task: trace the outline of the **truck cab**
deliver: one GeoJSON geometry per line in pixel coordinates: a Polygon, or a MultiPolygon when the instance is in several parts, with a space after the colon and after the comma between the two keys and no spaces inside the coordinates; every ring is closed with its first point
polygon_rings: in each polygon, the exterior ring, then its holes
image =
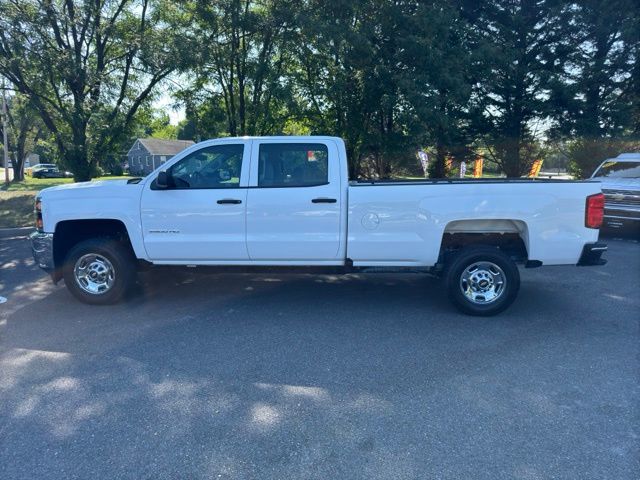
{"type": "Polygon", "coordinates": [[[181,158],[164,169],[160,179],[155,178],[143,187],[140,210],[145,252],[151,262],[171,263],[196,262],[207,265],[260,263],[286,265],[294,265],[300,262],[310,265],[338,265],[344,263],[347,239],[342,234],[346,217],[346,163],[339,158],[344,146],[340,139],[325,137],[303,138],[275,137],[256,139],[225,139],[201,143],[184,152],[181,158]]]}

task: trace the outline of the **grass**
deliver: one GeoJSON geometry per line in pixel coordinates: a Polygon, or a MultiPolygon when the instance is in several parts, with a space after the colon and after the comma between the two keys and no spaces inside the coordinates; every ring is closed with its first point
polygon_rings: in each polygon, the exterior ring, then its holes
{"type": "Polygon", "coordinates": [[[33,213],[34,207],[34,199],[35,193],[31,191],[22,191],[12,192],[0,191],[0,228],[10,228],[30,226],[34,226],[34,217],[33,213]]]}
{"type": "MultiPolygon", "coordinates": [[[[25,180],[21,182],[10,183],[8,188],[4,184],[0,189],[0,228],[11,228],[33,226],[34,222],[33,209],[34,211],[34,199],[37,193],[41,190],[50,187],[64,184],[73,183],[73,179],[68,178],[50,179],[35,179],[31,177],[25,177],[25,180]]],[[[105,176],[94,179],[96,180],[125,179],[130,177],[120,176],[105,176]]]]}

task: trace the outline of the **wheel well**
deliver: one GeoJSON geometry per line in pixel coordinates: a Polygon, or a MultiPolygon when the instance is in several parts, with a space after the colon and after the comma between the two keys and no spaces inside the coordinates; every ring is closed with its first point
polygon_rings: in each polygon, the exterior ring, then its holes
{"type": "Polygon", "coordinates": [[[444,261],[446,256],[470,245],[485,245],[497,247],[518,262],[524,262],[528,260],[528,230],[525,222],[514,220],[466,220],[450,222],[446,227],[443,236],[440,251],[440,261],[444,261]]]}
{"type": "Polygon", "coordinates": [[[97,220],[72,220],[60,222],[56,225],[53,242],[53,248],[54,262],[57,268],[62,266],[65,258],[70,249],[77,244],[81,242],[92,238],[101,237],[112,238],[128,246],[133,251],[126,227],[123,222],[119,220],[103,219],[97,220]]]}

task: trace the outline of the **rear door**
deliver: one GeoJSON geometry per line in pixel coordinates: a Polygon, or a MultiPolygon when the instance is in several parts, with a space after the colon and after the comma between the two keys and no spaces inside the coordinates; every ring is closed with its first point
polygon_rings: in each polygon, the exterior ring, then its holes
{"type": "Polygon", "coordinates": [[[254,141],[252,148],[251,169],[247,201],[247,249],[251,260],[285,264],[293,262],[335,262],[339,260],[341,211],[342,203],[340,170],[337,146],[330,140],[318,141],[307,139],[276,140],[260,139],[254,141]]]}

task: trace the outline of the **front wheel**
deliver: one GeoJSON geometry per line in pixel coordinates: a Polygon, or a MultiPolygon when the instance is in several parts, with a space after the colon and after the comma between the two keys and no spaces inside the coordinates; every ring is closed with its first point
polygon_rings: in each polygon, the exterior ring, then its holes
{"type": "Polygon", "coordinates": [[[136,274],[135,259],[128,248],[115,240],[107,239],[89,239],[74,246],[68,253],[63,269],[63,276],[65,284],[72,294],[81,301],[89,304],[100,305],[116,303],[134,283],[136,274]]]}
{"type": "Polygon", "coordinates": [[[449,298],[456,307],[466,314],[478,316],[490,316],[498,314],[510,306],[517,296],[520,285],[519,271],[514,261],[507,255],[497,248],[485,246],[476,246],[463,249],[452,258],[446,270],[445,282],[449,298]]]}

